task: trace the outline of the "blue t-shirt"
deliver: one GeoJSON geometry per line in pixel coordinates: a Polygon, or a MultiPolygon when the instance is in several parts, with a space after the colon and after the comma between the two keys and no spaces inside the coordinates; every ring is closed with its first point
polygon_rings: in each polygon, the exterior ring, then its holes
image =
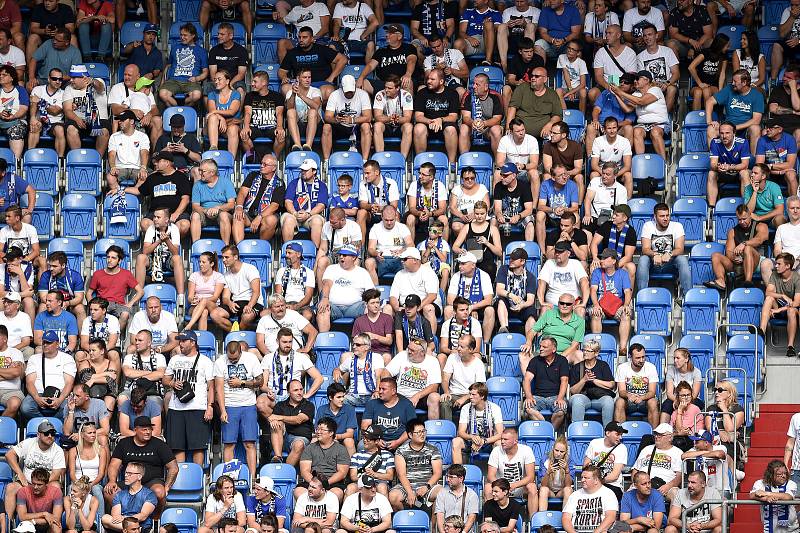
{"type": "Polygon", "coordinates": [[[250,515],[254,515],[257,523],[260,523],[262,515],[269,513],[272,513],[279,517],[282,516],[286,516],[286,502],[282,497],[273,495],[273,498],[267,503],[258,501],[254,495],[248,495],[245,502],[246,514],[250,515]]]}
{"type": "Polygon", "coordinates": [[[467,28],[466,33],[468,36],[483,35],[484,21],[488,18],[492,20],[493,24],[498,25],[502,23],[502,17],[500,13],[494,9],[488,8],[485,12],[481,13],[476,9],[472,8],[464,11],[461,20],[463,22],[467,22],[467,28]]]}
{"type": "Polygon", "coordinates": [[[624,291],[631,288],[630,279],[626,270],[622,269],[617,269],[611,277],[605,276],[605,281],[602,280],[604,269],[597,268],[592,272],[591,281],[591,286],[598,286],[598,299],[601,298],[606,290],[624,300],[624,291]]]}
{"type": "Polygon", "coordinates": [[[58,290],[63,291],[74,297],[75,293],[84,291],[84,281],[80,274],[72,269],[66,268],[62,276],[52,278],[49,270],[45,271],[40,279],[39,286],[40,291],[58,290]]]}
{"type": "Polygon", "coordinates": [[[765,156],[765,160],[766,164],[783,163],[787,162],[788,155],[797,154],[798,149],[797,144],[793,136],[785,132],[783,132],[779,140],[775,141],[766,136],[759,137],[757,145],[756,156],[765,156]]]}
{"type": "Polygon", "coordinates": [[[764,113],[764,98],[761,92],[751,88],[747,95],[740,94],[734,92],[731,85],[727,85],[719,92],[714,97],[717,103],[721,105],[725,108],[725,119],[737,125],[747,122],[752,119],[753,113],[764,113]]]}
{"type": "Polygon", "coordinates": [[[653,490],[648,498],[644,503],[640,503],[636,495],[636,490],[630,490],[625,492],[621,501],[620,513],[630,513],[630,518],[636,518],[643,517],[652,518],[654,512],[659,512],[664,513],[664,518],[666,518],[666,511],[663,497],[658,491],[653,490]]]}
{"type": "Polygon", "coordinates": [[[386,407],[380,399],[370,399],[366,404],[363,418],[367,420],[371,420],[374,425],[381,428],[384,434],[383,439],[386,443],[397,439],[401,437],[405,431],[406,423],[410,420],[416,418],[415,408],[407,398],[399,396],[397,404],[390,408],[386,407]]]}
{"type": "Polygon", "coordinates": [[[222,111],[230,109],[233,102],[237,100],[240,101],[240,105],[239,109],[235,115],[231,118],[237,119],[242,117],[242,111],[241,96],[238,90],[233,90],[229,99],[226,103],[220,103],[219,98],[219,92],[215,90],[210,92],[208,96],[209,101],[214,101],[217,110],[222,110],[222,111]]]}
{"type": "Polygon", "coordinates": [[[194,77],[198,76],[202,73],[203,69],[208,68],[208,59],[207,52],[203,47],[196,45],[180,45],[173,47],[169,61],[170,66],[167,78],[180,81],[188,81],[190,77],[194,77]]]}
{"type": "Polygon", "coordinates": [[[720,164],[730,164],[737,165],[742,163],[746,159],[750,159],[751,155],[749,147],[749,142],[744,139],[739,137],[735,137],[731,149],[726,148],[720,138],[712,139],[710,147],[710,157],[717,157],[720,164]]]}
{"type": "Polygon", "coordinates": [[[130,401],[126,400],[119,408],[119,412],[129,416],[129,429],[134,430],[134,421],[139,416],[146,416],[152,418],[161,416],[162,411],[158,404],[151,400],[147,399],[144,407],[141,413],[135,413],[130,401]]]}
{"type": "MultiPolygon", "coordinates": [[[[124,516],[129,516],[142,512],[143,504],[148,502],[156,506],[158,502],[156,497],[152,490],[146,487],[142,487],[137,493],[132,494],[127,490],[120,490],[114,497],[112,503],[112,507],[116,505],[121,505],[121,514],[124,516]]],[[[152,524],[152,518],[149,516],[141,523],[142,529],[148,529],[152,524]]]]}
{"type": "Polygon", "coordinates": [[[563,15],[558,15],[551,7],[546,7],[542,9],[539,20],[539,27],[544,28],[548,31],[548,35],[553,38],[562,39],[570,34],[572,26],[583,26],[580,14],[576,7],[572,5],[565,5],[563,15]]]}
{"type": "Polygon", "coordinates": [[[156,45],[152,47],[150,54],[145,50],[144,46],[139,46],[134,48],[125,65],[135,64],[140,68],[140,72],[144,74],[159,70],[163,70],[164,63],[162,54],[156,45]]]}
{"type": "Polygon", "coordinates": [[[205,183],[198,180],[193,186],[192,191],[192,203],[198,203],[204,208],[216,207],[225,203],[231,199],[235,199],[236,193],[232,182],[228,179],[220,177],[212,188],[205,183]]]}
{"type": "Polygon", "coordinates": [[[63,310],[57,317],[46,311],[38,313],[34,322],[34,331],[45,331],[52,330],[56,331],[59,336],[59,347],[61,351],[66,351],[68,346],[68,336],[73,335],[77,336],[79,332],[77,322],[75,316],[69,311],[63,310]]]}
{"type": "MultiPolygon", "coordinates": [[[[540,188],[539,199],[545,199],[548,207],[554,208],[562,206],[568,207],[579,202],[578,197],[578,189],[574,180],[569,179],[562,189],[557,189],[554,179],[543,180],[540,188]]],[[[550,213],[551,218],[557,218],[554,213],[550,213]]]]}
{"type": "Polygon", "coordinates": [[[627,114],[621,107],[617,99],[612,92],[608,90],[604,90],[599,97],[595,104],[595,107],[599,107],[601,110],[598,120],[600,124],[604,123],[605,119],[612,116],[620,122],[628,120],[635,124],[636,118],[635,110],[627,114]]]}
{"type": "Polygon", "coordinates": [[[310,185],[299,178],[290,182],[286,190],[285,199],[292,201],[294,208],[298,211],[310,211],[319,204],[328,205],[328,189],[326,184],[321,179],[317,178],[310,185]]]}
{"type": "Polygon", "coordinates": [[[328,402],[317,409],[314,422],[315,426],[324,417],[330,417],[336,422],[337,426],[336,434],[343,434],[348,428],[356,429],[357,423],[355,409],[352,405],[344,404],[344,405],[337,415],[333,415],[328,402]]]}
{"type": "Polygon", "coordinates": [[[343,200],[343,198],[339,195],[334,195],[330,197],[329,208],[332,209],[338,207],[344,209],[358,208],[358,199],[356,196],[350,195],[347,200],[343,200]]]}
{"type": "Polygon", "coordinates": [[[4,210],[13,205],[20,205],[20,199],[26,192],[29,182],[21,177],[11,172],[7,172],[0,183],[0,197],[5,200],[3,208],[4,210]],[[14,179],[13,194],[10,194],[9,185],[9,179],[14,179]]]}

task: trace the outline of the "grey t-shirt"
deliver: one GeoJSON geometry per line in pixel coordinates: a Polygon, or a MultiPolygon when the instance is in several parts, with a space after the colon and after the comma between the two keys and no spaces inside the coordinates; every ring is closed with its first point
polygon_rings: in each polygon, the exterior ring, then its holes
{"type": "Polygon", "coordinates": [[[436,499],[435,508],[435,513],[443,513],[444,518],[453,515],[459,515],[466,523],[466,517],[471,514],[479,514],[479,499],[474,490],[468,487],[464,487],[464,492],[457,497],[448,486],[440,492],[436,499]]]}
{"type": "Polygon", "coordinates": [[[421,450],[416,450],[411,447],[410,441],[406,441],[397,449],[396,456],[399,455],[403,457],[406,463],[407,477],[411,486],[415,490],[426,484],[432,475],[433,471],[432,464],[434,460],[442,461],[442,457],[438,448],[431,444],[425,443],[421,450]]]}
{"type": "Polygon", "coordinates": [[[793,298],[797,293],[800,293],[800,274],[793,272],[789,280],[784,280],[777,272],[773,272],[770,278],[769,283],[774,285],[778,293],[787,295],[793,298]]]}
{"type": "Polygon", "coordinates": [[[301,461],[311,461],[312,465],[312,469],[324,474],[329,478],[337,472],[337,465],[346,465],[349,469],[350,461],[350,457],[345,447],[336,440],[332,446],[326,449],[322,448],[318,442],[312,443],[305,447],[301,457],[301,461]]]}
{"type": "MultiPolygon", "coordinates": [[[[711,520],[711,512],[715,509],[721,506],[718,504],[712,504],[708,503],[700,506],[687,514],[687,524],[698,522],[707,522],[711,520]]],[[[690,500],[688,489],[684,488],[679,491],[672,502],[672,506],[680,507],[686,509],[697,503],[690,500]]],[[[717,500],[722,498],[717,489],[707,486],[704,493],[703,500],[717,500]]]]}
{"type": "Polygon", "coordinates": [[[674,385],[685,382],[692,386],[695,381],[702,381],[702,375],[699,369],[695,367],[691,372],[683,373],[677,371],[674,366],[670,366],[667,371],[665,382],[671,381],[674,385]]]}
{"type": "Polygon", "coordinates": [[[75,432],[85,423],[90,421],[95,423],[98,428],[101,420],[109,416],[108,410],[104,401],[96,398],[89,398],[89,407],[85,410],[76,407],[74,415],[73,429],[75,432]]]}

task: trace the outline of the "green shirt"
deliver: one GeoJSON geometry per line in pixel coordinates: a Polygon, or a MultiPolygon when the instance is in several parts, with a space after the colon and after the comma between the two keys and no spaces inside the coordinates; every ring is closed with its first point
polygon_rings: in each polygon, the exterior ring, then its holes
{"type": "Polygon", "coordinates": [[[527,133],[538,137],[543,126],[549,122],[552,116],[563,116],[561,102],[556,92],[551,88],[547,87],[543,96],[537,96],[529,83],[521,83],[514,91],[509,106],[516,108],[516,118],[522,119],[526,125],[527,133]]]}
{"type": "Polygon", "coordinates": [[[585,335],[585,320],[575,313],[572,313],[568,322],[564,322],[560,316],[558,309],[550,309],[541,315],[533,327],[534,332],[540,332],[544,335],[551,336],[556,340],[557,346],[557,352],[560,354],[570,347],[573,342],[581,343],[585,335]]]}
{"type": "MultiPolygon", "coordinates": [[[[765,189],[757,194],[755,209],[755,214],[761,216],[770,212],[778,206],[784,204],[784,199],[779,186],[775,183],[771,181],[766,181],[765,189]]],[[[749,202],[753,193],[753,186],[749,184],[745,187],[743,199],[745,205],[749,202]]]]}

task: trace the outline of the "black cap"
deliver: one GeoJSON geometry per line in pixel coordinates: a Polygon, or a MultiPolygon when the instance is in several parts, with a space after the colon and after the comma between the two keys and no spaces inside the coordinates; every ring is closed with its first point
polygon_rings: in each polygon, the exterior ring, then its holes
{"type": "Polygon", "coordinates": [[[529,257],[526,250],[523,248],[516,248],[511,252],[510,256],[510,260],[512,260],[523,259],[527,261],[529,257]]]}
{"type": "Polygon", "coordinates": [[[115,119],[119,121],[131,119],[129,120],[136,120],[136,115],[130,110],[124,110],[124,111],[114,117],[115,119]]]}
{"type": "Polygon", "coordinates": [[[383,436],[383,429],[379,426],[374,425],[370,425],[368,428],[363,431],[364,436],[373,439],[381,439],[383,436]]]}
{"type": "Polygon", "coordinates": [[[415,294],[410,294],[405,298],[404,303],[404,307],[419,307],[421,304],[421,300],[419,296],[415,294]]]}
{"type": "Polygon", "coordinates": [[[571,245],[569,241],[558,241],[555,245],[554,247],[556,252],[572,251],[571,250],[571,245]]]}
{"type": "Polygon", "coordinates": [[[779,121],[777,117],[769,117],[765,122],[765,126],[769,128],[774,127],[783,127],[783,124],[779,121]]]}
{"type": "Polygon", "coordinates": [[[612,431],[610,432],[616,432],[622,434],[626,434],[629,432],[622,427],[619,423],[615,421],[610,421],[605,427],[606,432],[612,431]]]}
{"type": "Polygon", "coordinates": [[[646,78],[650,81],[653,81],[653,77],[652,73],[648,70],[641,70],[636,74],[637,78],[641,78],[642,77],[646,78]]]}
{"type": "Polygon", "coordinates": [[[169,123],[171,128],[172,127],[184,127],[185,125],[185,119],[183,115],[179,114],[174,114],[170,119],[169,123]]]}
{"type": "Polygon", "coordinates": [[[134,421],[134,427],[153,427],[154,425],[150,417],[148,416],[138,416],[134,421]]]}
{"type": "Polygon", "coordinates": [[[364,488],[372,488],[376,487],[376,481],[373,477],[363,473],[359,480],[359,487],[364,488]]]}
{"type": "Polygon", "coordinates": [[[166,160],[172,162],[174,162],[174,156],[172,153],[165,150],[162,150],[153,155],[153,160],[166,160]]]}
{"type": "Polygon", "coordinates": [[[385,32],[388,33],[404,33],[402,26],[398,24],[389,24],[385,26],[385,32]]]}

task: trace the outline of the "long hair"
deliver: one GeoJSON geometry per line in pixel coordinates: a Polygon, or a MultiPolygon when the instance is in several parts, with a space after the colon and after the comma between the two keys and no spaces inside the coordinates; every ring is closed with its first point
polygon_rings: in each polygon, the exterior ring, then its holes
{"type": "Polygon", "coordinates": [[[563,444],[566,450],[565,457],[565,463],[563,467],[558,467],[558,469],[562,470],[562,479],[566,479],[566,478],[569,473],[569,445],[565,436],[563,435],[558,438],[549,452],[548,457],[551,469],[556,469],[555,465],[556,461],[554,451],[555,446],[559,444],[563,444]]]}
{"type": "Polygon", "coordinates": [[[756,66],[758,65],[758,59],[761,53],[760,48],[760,42],[756,31],[748,30],[743,33],[747,40],[747,47],[741,49],[741,55],[742,59],[751,58],[756,66]]]}
{"type": "MultiPolygon", "coordinates": [[[[80,451],[84,449],[85,444],[84,437],[84,428],[90,426],[96,428],[95,423],[91,421],[82,423],[80,426],[78,442],[78,448],[76,456],[76,460],[80,458],[80,451]]],[[[91,447],[99,458],[100,452],[100,446],[97,438],[96,437],[94,443],[92,443],[91,447]]]]}
{"type": "Polygon", "coordinates": [[[780,460],[774,459],[768,463],[763,476],[763,481],[766,486],[773,487],[778,485],[776,482],[775,475],[777,471],[782,468],[786,468],[785,464],[780,460]]]}
{"type": "Polygon", "coordinates": [[[223,487],[226,482],[230,482],[235,489],[235,483],[232,477],[228,475],[221,475],[217,480],[212,495],[216,501],[223,501],[223,496],[222,491],[223,487]]]}
{"type": "Polygon", "coordinates": [[[695,368],[693,363],[691,354],[689,350],[684,348],[679,348],[674,351],[673,356],[680,351],[686,357],[687,361],[687,372],[693,372],[695,368]]]}
{"type": "Polygon", "coordinates": [[[706,59],[717,60],[724,58],[724,54],[723,50],[730,40],[727,35],[719,33],[714,38],[708,47],[701,51],[706,59]]]}

